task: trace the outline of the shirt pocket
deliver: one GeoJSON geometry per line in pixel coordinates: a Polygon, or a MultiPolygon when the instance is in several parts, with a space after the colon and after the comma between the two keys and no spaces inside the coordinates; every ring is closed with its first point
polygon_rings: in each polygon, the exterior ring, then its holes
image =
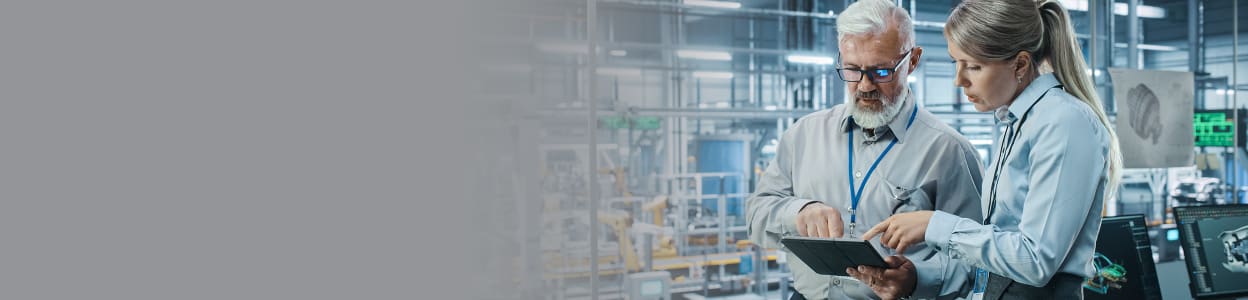
{"type": "Polygon", "coordinates": [[[885,179],[883,183],[886,190],[884,194],[888,196],[888,202],[892,214],[917,211],[932,210],[934,207],[931,200],[926,192],[919,186],[912,184],[898,184],[898,180],[885,179]]]}

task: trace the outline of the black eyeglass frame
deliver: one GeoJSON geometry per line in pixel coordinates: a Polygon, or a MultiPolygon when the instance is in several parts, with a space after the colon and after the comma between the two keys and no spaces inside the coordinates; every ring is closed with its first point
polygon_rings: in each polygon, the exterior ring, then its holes
{"type": "Polygon", "coordinates": [[[902,64],[907,61],[914,48],[910,48],[907,52],[903,54],[901,59],[897,62],[895,66],[891,68],[873,68],[869,69],[849,68],[836,68],[838,77],[845,82],[861,82],[864,76],[874,83],[886,83],[894,81],[896,76],[889,76],[895,74],[902,64]],[[847,79],[845,73],[847,71],[857,72],[858,75],[856,79],[852,80],[847,79]],[[888,74],[880,75],[874,75],[874,73],[879,71],[886,71],[888,74]],[[888,79],[883,81],[877,80],[878,77],[887,77],[888,79]]]}

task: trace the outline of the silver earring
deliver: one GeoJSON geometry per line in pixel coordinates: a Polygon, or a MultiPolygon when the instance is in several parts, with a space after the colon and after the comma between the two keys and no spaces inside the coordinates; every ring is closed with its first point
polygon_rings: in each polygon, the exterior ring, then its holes
{"type": "Polygon", "coordinates": [[[1017,83],[1020,83],[1021,85],[1022,79],[1021,81],[1021,76],[1017,77],[1017,83]]]}

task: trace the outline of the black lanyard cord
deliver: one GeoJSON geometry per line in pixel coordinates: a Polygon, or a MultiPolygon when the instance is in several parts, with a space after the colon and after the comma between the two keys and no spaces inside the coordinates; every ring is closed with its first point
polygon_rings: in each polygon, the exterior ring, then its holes
{"type": "Polygon", "coordinates": [[[1044,96],[1053,88],[1062,88],[1062,84],[1048,89],[1034,102],[1024,112],[1017,125],[1011,126],[1003,138],[1003,143],[1008,137],[1008,142],[1003,144],[999,148],[994,175],[990,189],[990,200],[987,214],[982,222],[986,225],[990,224],[992,216],[995,212],[996,205],[998,184],[1005,161],[1009,156],[1013,149],[1016,141],[1021,134],[1021,130],[1030,113],[1037,103],[1044,99],[1044,96]]]}

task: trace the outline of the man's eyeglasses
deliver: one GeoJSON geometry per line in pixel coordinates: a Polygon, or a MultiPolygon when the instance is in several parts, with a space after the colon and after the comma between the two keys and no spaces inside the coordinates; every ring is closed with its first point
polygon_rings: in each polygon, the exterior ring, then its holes
{"type": "Polygon", "coordinates": [[[910,48],[903,56],[894,67],[877,69],[875,68],[866,69],[850,68],[837,68],[837,74],[843,81],[850,82],[861,82],[865,74],[872,83],[886,83],[894,81],[896,76],[897,70],[904,62],[908,61],[908,59],[914,48],[910,48]]]}

